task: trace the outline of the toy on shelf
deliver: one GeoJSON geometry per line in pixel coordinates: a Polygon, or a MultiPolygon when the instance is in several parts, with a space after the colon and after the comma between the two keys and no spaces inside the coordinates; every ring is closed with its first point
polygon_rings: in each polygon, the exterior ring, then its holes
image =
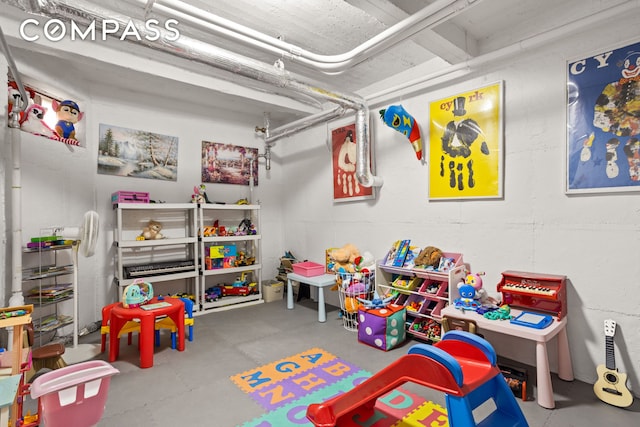
{"type": "Polygon", "coordinates": [[[145,282],[141,279],[136,279],[133,283],[125,287],[122,297],[122,303],[124,308],[136,308],[149,302],[154,296],[152,283],[145,282]]]}
{"type": "Polygon", "coordinates": [[[250,284],[246,278],[246,272],[244,272],[230,285],[224,285],[222,288],[222,296],[228,296],[235,295],[246,296],[251,294],[258,293],[257,284],[258,283],[252,282],[250,284]]]}
{"type": "Polygon", "coordinates": [[[411,326],[411,330],[419,334],[423,334],[428,340],[435,341],[439,340],[441,335],[441,325],[436,321],[432,319],[416,319],[411,326]]]}
{"type": "Polygon", "coordinates": [[[150,220],[147,225],[143,229],[141,235],[138,237],[142,237],[144,241],[145,240],[154,240],[163,239],[164,235],[161,232],[163,225],[159,222],[154,220],[150,220]]]}
{"type": "Polygon", "coordinates": [[[52,102],[52,106],[57,116],[58,121],[55,126],[55,130],[59,137],[65,139],[69,139],[76,140],[75,128],[75,124],[79,122],[83,117],[83,115],[77,103],[71,100],[65,100],[59,103],[54,99],[52,102]]]}
{"type": "Polygon", "coordinates": [[[194,190],[192,195],[191,198],[191,202],[194,203],[202,204],[207,203],[206,190],[206,189],[203,184],[199,186],[194,186],[194,190]]]}
{"type": "Polygon", "coordinates": [[[37,135],[44,136],[53,139],[57,139],[58,137],[57,133],[47,125],[44,119],[47,109],[39,104],[32,104],[26,108],[22,117],[19,122],[21,130],[37,135]]]}
{"type": "Polygon", "coordinates": [[[256,235],[257,231],[254,224],[252,223],[250,219],[246,218],[242,220],[237,228],[237,233],[240,233],[236,235],[256,235]]]}
{"type": "Polygon", "coordinates": [[[222,297],[222,286],[213,286],[206,289],[204,294],[205,302],[212,302],[216,301],[222,297]]]}
{"type": "Polygon", "coordinates": [[[414,263],[416,267],[428,268],[426,267],[438,268],[440,264],[443,253],[439,248],[432,246],[427,246],[420,252],[414,263]]]}

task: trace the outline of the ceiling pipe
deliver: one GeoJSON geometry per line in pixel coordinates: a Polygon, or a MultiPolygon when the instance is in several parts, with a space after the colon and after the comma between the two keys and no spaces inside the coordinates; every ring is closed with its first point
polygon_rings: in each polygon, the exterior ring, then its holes
{"type": "Polygon", "coordinates": [[[147,0],[133,0],[139,4],[145,6],[145,11],[154,10],[170,16],[175,16],[207,30],[213,31],[225,37],[302,64],[328,74],[338,74],[407,39],[419,32],[449,20],[482,0],[439,0],[392,26],[347,52],[334,55],[324,55],[315,53],[231,21],[179,0],[155,0],[151,3],[147,0]]]}
{"type": "Polygon", "coordinates": [[[271,130],[267,127],[263,128],[256,128],[256,131],[264,131],[264,140],[268,145],[272,145],[276,141],[294,134],[302,130],[307,129],[316,125],[322,123],[341,117],[346,113],[346,108],[339,106],[333,109],[321,111],[320,113],[306,117],[271,130]]]}
{"type": "Polygon", "coordinates": [[[356,165],[356,175],[362,185],[366,187],[374,186],[379,187],[383,185],[383,179],[371,174],[371,160],[369,124],[363,121],[368,115],[368,107],[363,98],[357,95],[349,95],[322,88],[316,83],[302,80],[280,67],[275,67],[234,53],[201,41],[184,36],[176,38],[165,30],[156,27],[153,33],[139,20],[82,0],[31,0],[30,7],[25,7],[22,2],[16,4],[15,0],[0,0],[4,3],[12,4],[29,13],[42,15],[46,17],[59,19],[64,22],[73,21],[77,24],[89,25],[94,22],[99,29],[102,21],[108,19],[110,23],[117,23],[122,30],[133,24],[140,36],[134,43],[190,60],[198,62],[248,78],[336,104],[356,111],[356,131],[360,137],[356,142],[356,157],[366,159],[356,165]],[[159,39],[155,30],[160,33],[159,39]]]}

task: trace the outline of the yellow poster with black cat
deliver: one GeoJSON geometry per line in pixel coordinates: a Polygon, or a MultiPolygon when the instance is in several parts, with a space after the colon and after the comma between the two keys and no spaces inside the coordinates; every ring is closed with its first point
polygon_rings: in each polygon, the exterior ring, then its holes
{"type": "Polygon", "coordinates": [[[503,96],[503,82],[497,83],[454,95],[429,103],[429,160],[429,199],[488,198],[502,198],[503,142],[502,104],[503,96]]]}

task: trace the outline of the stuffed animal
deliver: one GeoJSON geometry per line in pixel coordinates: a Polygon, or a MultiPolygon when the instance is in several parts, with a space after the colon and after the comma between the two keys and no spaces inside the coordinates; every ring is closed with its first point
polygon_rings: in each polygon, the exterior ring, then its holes
{"type": "Polygon", "coordinates": [[[483,287],[483,282],[481,276],[486,274],[483,271],[478,273],[469,273],[465,278],[465,284],[471,285],[475,290],[475,294],[474,298],[480,301],[481,304],[489,303],[492,304],[497,304],[498,302],[495,298],[491,297],[483,287]]]}
{"type": "Polygon", "coordinates": [[[146,240],[164,239],[164,235],[160,232],[162,228],[162,224],[154,220],[149,220],[148,225],[143,228],[141,235],[146,240]]]}
{"type": "MultiPolygon", "coordinates": [[[[17,83],[14,81],[10,81],[8,84],[8,114],[10,115],[13,109],[14,105],[17,105],[22,99],[17,83]]],[[[25,107],[33,103],[34,103],[35,94],[34,90],[24,85],[25,92],[29,98],[25,107]]],[[[24,113],[24,108],[20,115],[20,119],[23,119],[24,113]]]]}
{"type": "Polygon", "coordinates": [[[357,247],[352,244],[347,244],[342,247],[334,250],[330,252],[330,257],[333,265],[332,269],[334,272],[353,273],[356,271],[356,261],[359,256],[360,258],[360,253],[357,247]]]}
{"type": "Polygon", "coordinates": [[[443,254],[441,250],[432,246],[428,246],[423,249],[415,260],[415,266],[429,266],[435,268],[439,267],[440,260],[443,254]]]}
{"type": "Polygon", "coordinates": [[[20,128],[24,131],[54,139],[58,139],[56,132],[47,125],[43,120],[47,110],[46,108],[38,104],[32,104],[24,111],[24,115],[20,120],[20,128]]]}
{"type": "Polygon", "coordinates": [[[58,121],[55,127],[55,131],[61,138],[76,139],[75,130],[75,124],[79,122],[82,119],[83,115],[77,103],[71,100],[65,100],[59,103],[58,101],[54,100],[52,102],[52,106],[57,115],[58,121]]]}

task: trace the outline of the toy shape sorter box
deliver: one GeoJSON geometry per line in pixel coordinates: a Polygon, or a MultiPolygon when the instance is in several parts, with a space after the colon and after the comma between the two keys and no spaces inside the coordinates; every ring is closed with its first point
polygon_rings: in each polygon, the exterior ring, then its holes
{"type": "Polygon", "coordinates": [[[363,343],[378,349],[386,351],[390,350],[402,343],[406,337],[405,325],[406,319],[406,307],[394,304],[390,304],[382,308],[373,308],[367,309],[361,304],[358,309],[358,340],[363,343]]]}

